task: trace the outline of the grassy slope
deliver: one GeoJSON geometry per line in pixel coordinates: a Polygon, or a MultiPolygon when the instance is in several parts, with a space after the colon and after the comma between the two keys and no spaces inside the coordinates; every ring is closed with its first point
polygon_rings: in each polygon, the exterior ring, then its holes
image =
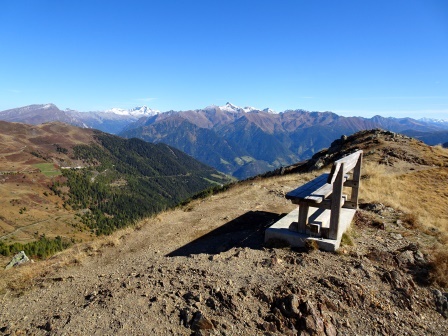
{"type": "Polygon", "coordinates": [[[57,123],[32,126],[15,123],[0,122],[0,138],[2,145],[0,151],[0,195],[0,208],[2,209],[0,219],[0,239],[7,243],[19,242],[26,243],[35,240],[39,235],[44,234],[51,238],[59,235],[80,240],[88,240],[92,238],[89,232],[80,230],[82,226],[78,219],[74,217],[75,212],[62,207],[64,200],[53,193],[49,188],[55,176],[60,175],[59,166],[77,165],[78,163],[67,155],[57,150],[59,148],[69,148],[74,145],[93,141],[92,130],[81,130],[77,128],[57,123]]]}
{"type": "MultiPolygon", "coordinates": [[[[97,143],[94,130],[82,129],[58,123],[45,124],[37,126],[32,126],[15,123],[0,122],[0,140],[2,144],[0,151],[0,202],[0,239],[8,244],[16,242],[25,243],[36,240],[42,233],[51,238],[61,236],[85,241],[93,238],[92,233],[81,221],[72,207],[64,205],[70,197],[68,193],[70,189],[64,186],[60,188],[61,194],[57,195],[49,188],[61,173],[60,167],[69,167],[86,166],[85,162],[74,158],[73,148],[79,145],[97,143]]],[[[156,165],[156,175],[149,177],[145,183],[151,188],[153,181],[149,181],[150,178],[158,179],[157,191],[162,194],[176,191],[176,184],[183,193],[182,197],[191,195],[192,191],[184,187],[185,180],[191,180],[192,188],[200,188],[215,185],[209,182],[226,183],[228,178],[199,163],[184,167],[176,161],[176,156],[184,155],[174,150],[170,161],[162,163],[164,152],[170,152],[162,145],[154,146],[159,159],[147,163],[143,157],[135,154],[132,159],[138,161],[133,166],[151,169],[151,164],[156,165]],[[196,173],[202,170],[209,170],[209,175],[203,177],[198,173],[194,178],[188,178],[189,171],[186,167],[190,167],[196,173]],[[163,166],[172,168],[174,176],[163,176],[163,166]],[[172,185],[168,190],[164,186],[168,180],[172,185]],[[175,176],[184,175],[181,179],[175,176]]],[[[110,183],[111,187],[117,189],[126,188],[127,182],[116,173],[117,179],[110,183]]],[[[144,152],[149,144],[129,141],[144,152]]],[[[136,153],[137,148],[128,148],[128,154],[136,153]]],[[[93,173],[99,179],[104,179],[105,174],[93,173]]],[[[7,260],[0,256],[0,262],[7,260]]],[[[180,200],[175,199],[171,205],[180,200]]]]}

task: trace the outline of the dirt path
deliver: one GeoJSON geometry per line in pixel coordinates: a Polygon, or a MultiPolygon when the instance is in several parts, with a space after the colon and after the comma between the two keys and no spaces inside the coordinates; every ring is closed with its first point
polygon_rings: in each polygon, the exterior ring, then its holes
{"type": "Polygon", "coordinates": [[[59,219],[67,217],[73,217],[73,214],[70,214],[66,215],[60,215],[53,217],[55,218],[50,218],[45,220],[39,221],[23,226],[17,228],[13,231],[2,236],[0,236],[0,240],[8,237],[24,229],[41,224],[47,222],[54,220],[57,217],[59,221],[59,219]]]}
{"type": "Polygon", "coordinates": [[[122,232],[104,240],[102,244],[75,247],[71,252],[77,261],[75,266],[65,267],[63,261],[71,255],[55,257],[48,273],[34,281],[34,287],[17,298],[9,289],[1,295],[0,330],[3,334],[70,335],[272,335],[297,334],[297,330],[317,335],[368,335],[378,334],[441,335],[448,329],[448,322],[436,310],[432,288],[420,285],[409,269],[417,270],[416,252],[406,248],[410,243],[406,235],[418,242],[427,238],[398,227],[393,222],[398,216],[396,211],[383,206],[360,214],[383,217],[388,222],[385,230],[370,226],[361,218],[352,236],[355,246],[346,246],[339,255],[317,251],[310,253],[279,248],[271,249],[263,247],[263,229],[282,214],[290,211],[295,207],[284,198],[284,193],[300,183],[295,175],[270,179],[249,182],[207,199],[194,201],[185,207],[163,213],[146,221],[138,230],[122,232]],[[407,258],[413,263],[405,264],[403,258],[407,258]]]}

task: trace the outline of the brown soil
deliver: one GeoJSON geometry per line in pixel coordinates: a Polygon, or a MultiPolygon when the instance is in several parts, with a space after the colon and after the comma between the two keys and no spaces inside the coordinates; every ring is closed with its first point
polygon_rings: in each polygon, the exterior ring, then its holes
{"type": "MultiPolygon", "coordinates": [[[[431,285],[428,281],[428,256],[421,253],[419,248],[434,238],[396,224],[403,214],[395,209],[379,204],[363,204],[348,239],[354,245],[346,245],[337,253],[292,250],[288,248],[267,248],[263,246],[263,229],[294,207],[282,197],[294,185],[302,182],[300,177],[291,175],[241,184],[224,193],[193,202],[183,208],[167,212],[147,221],[137,230],[116,235],[104,246],[84,250],[90,257],[81,258],[82,245],[65,254],[73,253],[78,264],[71,267],[60,267],[64,256],[55,257],[53,266],[31,281],[32,289],[15,282],[15,291],[8,289],[2,294],[1,329],[6,334],[22,333],[49,334],[120,334],[189,335],[193,333],[216,335],[254,335],[279,334],[358,335],[389,334],[442,335],[448,329],[448,322],[436,309],[431,285]],[[26,289],[18,298],[14,296],[26,289]]],[[[35,268],[35,264],[22,267],[35,268]]]]}

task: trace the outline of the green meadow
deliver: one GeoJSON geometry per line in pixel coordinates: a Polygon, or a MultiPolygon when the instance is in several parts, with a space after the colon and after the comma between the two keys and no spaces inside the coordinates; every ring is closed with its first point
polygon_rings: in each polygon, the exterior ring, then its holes
{"type": "Polygon", "coordinates": [[[49,177],[61,175],[61,171],[60,170],[55,168],[53,163],[40,163],[38,164],[34,164],[33,166],[39,169],[45,176],[49,177]]]}

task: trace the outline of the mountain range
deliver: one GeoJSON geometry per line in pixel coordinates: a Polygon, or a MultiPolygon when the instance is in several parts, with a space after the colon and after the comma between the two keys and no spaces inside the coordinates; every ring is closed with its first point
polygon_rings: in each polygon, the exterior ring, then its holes
{"type": "Polygon", "coordinates": [[[115,134],[119,133],[126,126],[144,116],[149,117],[161,112],[151,109],[145,106],[135,108],[128,110],[118,108],[114,108],[103,111],[99,111],[81,112],[69,109],[61,110],[55,105],[51,104],[36,104],[7,110],[0,112],[0,120],[11,122],[19,122],[33,125],[37,125],[43,123],[57,121],[80,127],[97,129],[108,133],[115,134]]]}
{"type": "Polygon", "coordinates": [[[370,118],[340,116],[332,112],[311,112],[299,109],[277,113],[270,109],[261,110],[253,107],[239,107],[227,102],[224,106],[210,106],[198,110],[161,112],[144,107],[140,107],[130,110],[126,110],[114,108],[106,111],[82,112],[71,110],[60,110],[54,104],[32,105],[0,112],[0,120],[36,124],[52,121],[59,121],[86,128],[93,128],[128,138],[136,137],[152,143],[162,142],[184,151],[198,160],[223,172],[242,179],[309,158],[318,151],[329,146],[334,139],[361,130],[377,128],[398,132],[417,137],[431,144],[446,143],[448,139],[448,123],[443,120],[381,117],[377,116],[370,118]]]}

